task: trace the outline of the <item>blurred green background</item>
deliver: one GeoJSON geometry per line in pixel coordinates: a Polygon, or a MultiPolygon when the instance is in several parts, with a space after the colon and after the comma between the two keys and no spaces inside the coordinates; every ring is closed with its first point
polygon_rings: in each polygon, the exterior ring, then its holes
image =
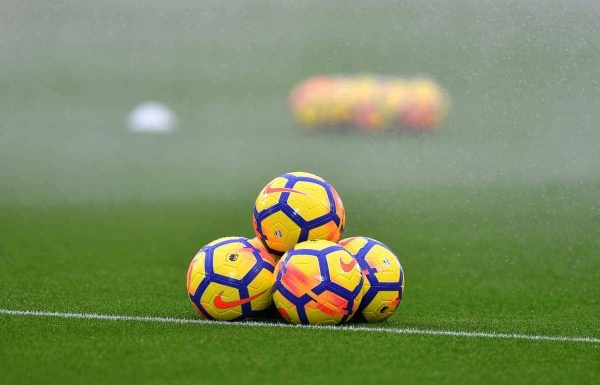
{"type": "Polygon", "coordinates": [[[600,179],[600,50],[595,34],[600,28],[600,9],[594,2],[484,1],[396,3],[351,1],[319,2],[212,2],[152,1],[7,1],[0,3],[0,205],[187,200],[206,196],[251,199],[269,179],[285,171],[304,170],[323,175],[341,190],[392,195],[400,189],[453,184],[463,185],[533,183],[578,183],[600,179]],[[448,119],[439,132],[429,136],[387,135],[373,137],[361,135],[307,134],[294,125],[286,106],[286,96],[293,85],[309,75],[364,72],[409,76],[429,74],[449,90],[453,103],[448,119]],[[179,116],[180,129],[171,136],[133,135],[124,128],[125,115],[136,105],[146,100],[158,100],[170,105],[179,116]]]}

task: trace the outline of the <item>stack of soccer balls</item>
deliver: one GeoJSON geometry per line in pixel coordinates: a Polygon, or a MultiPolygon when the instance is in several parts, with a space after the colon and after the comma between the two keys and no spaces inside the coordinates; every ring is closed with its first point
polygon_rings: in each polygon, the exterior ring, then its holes
{"type": "Polygon", "coordinates": [[[357,313],[368,322],[382,321],[392,315],[400,303],[404,288],[404,273],[399,261],[392,251],[379,241],[365,237],[356,237],[340,240],[345,224],[345,211],[342,201],[333,186],[318,176],[303,172],[291,172],[276,178],[267,184],[257,197],[254,208],[253,221],[256,238],[234,237],[220,238],[204,246],[193,259],[187,272],[187,291],[196,310],[203,319],[220,320],[238,320],[267,316],[273,302],[281,317],[290,322],[305,324],[338,324],[349,320],[357,313]]]}
{"type": "Polygon", "coordinates": [[[435,131],[443,119],[449,106],[449,99],[446,92],[433,80],[425,78],[408,79],[370,75],[358,76],[319,76],[308,78],[293,89],[289,99],[291,112],[298,124],[310,130],[335,128],[344,129],[355,129],[360,131],[373,133],[387,131],[430,132],[435,131]]]}

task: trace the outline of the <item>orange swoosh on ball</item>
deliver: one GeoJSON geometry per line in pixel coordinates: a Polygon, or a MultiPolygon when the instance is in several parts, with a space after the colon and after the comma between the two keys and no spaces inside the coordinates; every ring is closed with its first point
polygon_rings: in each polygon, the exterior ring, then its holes
{"type": "Polygon", "coordinates": [[[354,237],[350,237],[352,238],[348,238],[343,240],[338,243],[340,246],[344,246],[351,242],[356,238],[354,237]]]}
{"type": "Polygon", "coordinates": [[[345,263],[340,257],[340,262],[342,269],[345,272],[349,272],[353,270],[356,264],[356,259],[353,258],[351,262],[349,263],[345,263]]]}
{"type": "Polygon", "coordinates": [[[224,291],[222,291],[214,298],[213,303],[216,308],[221,309],[227,309],[242,305],[249,302],[257,298],[267,291],[265,290],[252,296],[238,300],[230,301],[223,301],[222,296],[224,291]]]}
{"type": "Polygon", "coordinates": [[[271,187],[271,184],[269,184],[263,190],[265,194],[276,193],[282,193],[284,192],[301,194],[302,195],[306,195],[306,194],[300,191],[289,188],[287,188],[271,187]]]}

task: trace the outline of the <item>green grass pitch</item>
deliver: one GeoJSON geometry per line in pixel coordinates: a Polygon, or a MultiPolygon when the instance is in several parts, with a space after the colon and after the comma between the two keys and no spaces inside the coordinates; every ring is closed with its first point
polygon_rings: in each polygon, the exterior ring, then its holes
{"type": "MultiPolygon", "coordinates": [[[[596,79],[600,79],[600,53],[588,33],[599,28],[600,12],[588,1],[573,2],[570,6],[524,2],[501,5],[493,2],[401,5],[350,1],[257,4],[152,0],[124,2],[63,1],[56,3],[10,1],[0,6],[0,264],[0,309],[198,319],[185,293],[185,272],[192,257],[203,244],[226,235],[251,236],[252,203],[263,185],[282,172],[301,170],[319,174],[334,184],[346,205],[348,224],[344,236],[367,235],[388,244],[398,254],[406,273],[406,294],[396,314],[386,322],[368,327],[600,338],[600,137],[596,79]],[[284,100],[294,83],[312,74],[371,72],[411,76],[428,72],[449,90],[453,103],[443,130],[430,136],[306,134],[292,124],[284,100]],[[158,99],[172,106],[181,121],[178,131],[168,136],[138,136],[126,133],[122,121],[131,107],[147,99],[158,99]]],[[[592,384],[600,382],[600,344],[592,342],[546,341],[279,328],[78,319],[0,314],[0,384],[183,384],[196,383],[241,384],[272,383],[299,384],[592,384]]]]}
{"type": "MultiPolygon", "coordinates": [[[[408,383],[511,383],[592,383],[598,379],[599,345],[586,343],[507,340],[438,336],[385,335],[304,330],[142,323],[134,322],[0,316],[2,380],[9,383],[92,381],[105,384],[116,380],[137,383],[184,383],[197,380],[208,383],[255,383],[259,381],[301,383],[317,381],[355,383],[375,381],[387,383],[406,378],[408,383]]],[[[599,184],[579,186],[550,186],[520,189],[518,195],[501,188],[398,191],[387,200],[361,209],[361,194],[346,194],[350,220],[348,234],[375,234],[397,251],[407,272],[406,296],[395,317],[378,326],[463,331],[514,332],[538,335],[599,336],[598,237],[598,214],[585,211],[594,203],[599,184]],[[578,199],[580,209],[560,199],[566,196],[578,199]],[[425,199],[428,207],[415,209],[425,199]],[[396,199],[403,203],[390,205],[396,199]]],[[[0,308],[196,318],[183,287],[187,265],[197,247],[223,234],[249,234],[249,201],[204,201],[162,205],[80,206],[37,209],[2,208],[2,271],[0,308]]]]}

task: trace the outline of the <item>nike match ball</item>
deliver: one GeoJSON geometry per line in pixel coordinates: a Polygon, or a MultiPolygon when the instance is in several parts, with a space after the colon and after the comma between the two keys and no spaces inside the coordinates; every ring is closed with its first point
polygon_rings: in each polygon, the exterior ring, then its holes
{"type": "Polygon", "coordinates": [[[213,320],[239,320],[263,315],[264,311],[272,304],[272,291],[274,262],[268,253],[254,246],[246,237],[226,237],[215,240],[203,247],[192,260],[187,273],[187,291],[193,305],[201,318],[213,320]]]}
{"type": "Polygon", "coordinates": [[[280,256],[292,247],[301,242],[320,239],[336,242],[340,239],[345,225],[345,212],[342,201],[332,185],[319,176],[304,172],[292,172],[281,175],[269,182],[262,190],[256,199],[253,214],[253,223],[256,234],[270,253],[280,256]]]}
{"type": "Polygon", "coordinates": [[[283,318],[292,323],[299,324],[310,324],[333,325],[344,322],[351,318],[358,309],[361,299],[364,278],[361,273],[356,259],[344,248],[332,242],[324,240],[315,240],[300,243],[285,253],[275,268],[275,282],[273,288],[273,300],[277,309],[283,318]]]}
{"type": "Polygon", "coordinates": [[[369,322],[375,322],[382,321],[390,317],[396,310],[403,296],[405,282],[403,269],[396,255],[383,243],[367,237],[351,237],[338,242],[355,257],[365,278],[362,300],[359,309],[360,314],[369,322]]]}

